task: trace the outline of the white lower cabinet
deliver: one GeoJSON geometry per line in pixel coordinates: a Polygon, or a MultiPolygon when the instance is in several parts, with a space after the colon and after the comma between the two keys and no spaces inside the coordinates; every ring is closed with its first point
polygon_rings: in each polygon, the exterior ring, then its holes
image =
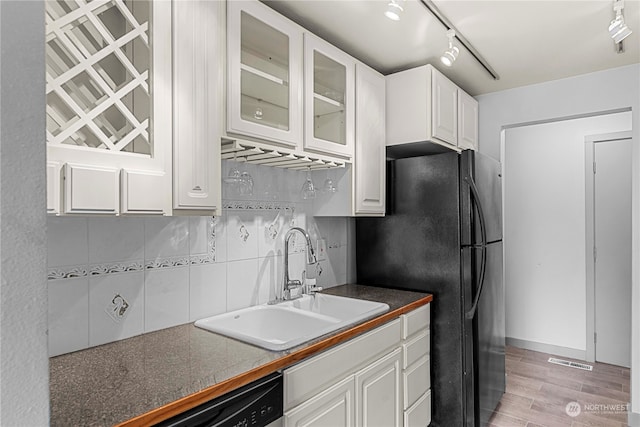
{"type": "Polygon", "coordinates": [[[356,385],[356,426],[398,427],[402,425],[400,404],[401,392],[400,388],[401,374],[401,349],[399,348],[375,362],[355,375],[356,385]]]}
{"type": "Polygon", "coordinates": [[[429,425],[431,421],[431,392],[429,390],[409,408],[404,413],[404,427],[423,427],[429,425]]]}
{"type": "Polygon", "coordinates": [[[283,426],[288,427],[315,426],[319,427],[368,426],[372,427],[429,426],[431,419],[431,407],[429,345],[429,305],[419,308],[395,320],[289,368],[284,371],[284,409],[283,426]]]}
{"type": "Polygon", "coordinates": [[[355,419],[354,402],[355,388],[353,375],[345,379],[323,391],[311,399],[284,414],[284,426],[309,427],[346,427],[355,426],[355,419]]]}
{"type": "Polygon", "coordinates": [[[403,421],[404,427],[424,427],[429,425],[431,421],[430,358],[430,305],[428,304],[402,316],[403,330],[402,334],[403,370],[402,378],[403,390],[403,408],[404,412],[403,421]]]}

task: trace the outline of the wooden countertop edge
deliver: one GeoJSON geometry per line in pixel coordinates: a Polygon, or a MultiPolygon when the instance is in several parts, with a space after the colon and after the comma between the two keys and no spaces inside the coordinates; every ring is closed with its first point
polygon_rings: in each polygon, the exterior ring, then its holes
{"type": "Polygon", "coordinates": [[[289,354],[197,392],[116,425],[118,427],[137,427],[153,425],[170,418],[226,393],[265,376],[280,369],[287,367],[334,345],[339,344],[357,335],[372,329],[426,304],[430,303],[433,299],[432,294],[418,300],[360,324],[352,328],[341,332],[289,354]]]}

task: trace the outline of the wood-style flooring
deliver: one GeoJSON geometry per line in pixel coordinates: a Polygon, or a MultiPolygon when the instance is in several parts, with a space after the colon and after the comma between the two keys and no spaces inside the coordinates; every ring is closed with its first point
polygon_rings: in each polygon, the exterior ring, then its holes
{"type": "Polygon", "coordinates": [[[587,363],[593,365],[593,372],[553,364],[548,362],[549,357],[586,363],[583,361],[507,346],[506,355],[506,367],[507,377],[506,392],[489,422],[492,427],[532,427],[547,426],[580,427],[591,426],[614,427],[627,426],[627,415],[626,406],[630,399],[630,369],[601,363],[587,363]],[[580,413],[574,417],[569,416],[566,411],[567,405],[572,402],[577,402],[580,406],[580,413]]]}

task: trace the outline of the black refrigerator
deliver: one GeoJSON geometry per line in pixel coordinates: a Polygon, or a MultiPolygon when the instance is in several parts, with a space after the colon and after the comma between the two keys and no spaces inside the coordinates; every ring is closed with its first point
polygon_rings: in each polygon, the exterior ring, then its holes
{"type": "Polygon", "coordinates": [[[434,295],[431,310],[431,350],[432,426],[485,426],[505,391],[505,321],[503,271],[501,173],[499,161],[467,149],[461,153],[452,152],[387,161],[387,215],[382,218],[357,218],[356,223],[356,259],[358,284],[428,292],[434,295]]]}

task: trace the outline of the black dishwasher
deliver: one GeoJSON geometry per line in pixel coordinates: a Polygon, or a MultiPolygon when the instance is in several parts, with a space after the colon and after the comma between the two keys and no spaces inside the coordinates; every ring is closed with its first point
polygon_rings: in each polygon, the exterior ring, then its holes
{"type": "Polygon", "coordinates": [[[263,427],[281,417],[283,412],[283,377],[281,373],[276,372],[217,398],[213,399],[190,410],[157,424],[157,427],[263,427]]]}

